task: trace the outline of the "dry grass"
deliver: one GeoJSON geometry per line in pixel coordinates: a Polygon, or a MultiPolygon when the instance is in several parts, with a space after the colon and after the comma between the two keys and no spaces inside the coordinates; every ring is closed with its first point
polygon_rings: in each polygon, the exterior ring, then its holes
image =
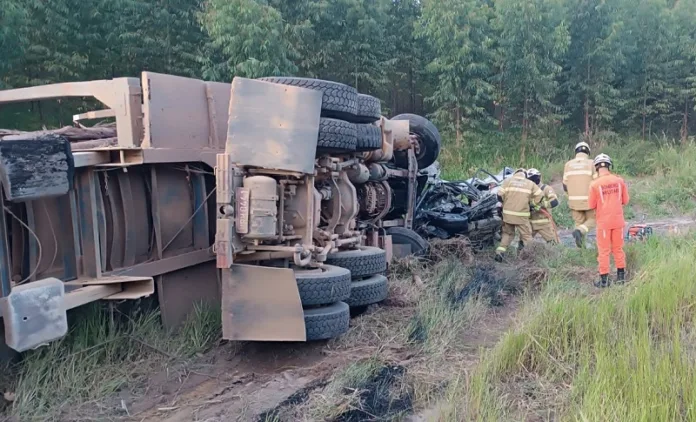
{"type": "Polygon", "coordinates": [[[435,239],[430,241],[430,247],[428,255],[428,259],[434,262],[438,262],[450,259],[456,259],[465,265],[469,265],[473,264],[474,256],[470,241],[465,237],[457,237],[449,239],[435,239]]]}
{"type": "MultiPolygon", "coordinates": [[[[539,266],[532,259],[530,263],[515,262],[511,265],[493,266],[490,254],[474,255],[465,238],[435,242],[429,256],[423,259],[410,257],[396,261],[392,267],[390,283],[390,297],[384,304],[353,320],[349,332],[329,345],[327,353],[342,357],[347,362],[345,366],[334,373],[327,386],[311,393],[307,402],[283,416],[288,420],[343,420],[350,411],[365,410],[367,396],[373,393],[364,389],[373,389],[375,373],[390,367],[404,367],[404,374],[386,390],[395,407],[409,407],[423,409],[433,406],[452,387],[454,374],[464,374],[471,370],[480,359],[479,349],[490,346],[491,339],[501,334],[502,326],[490,327],[492,297],[505,302],[510,295],[522,293],[529,285],[535,289],[548,278],[548,269],[539,266]],[[488,316],[488,324],[481,323],[488,316]]],[[[396,413],[376,416],[382,420],[390,420],[396,413]]]]}
{"type": "Polygon", "coordinates": [[[72,420],[84,417],[110,418],[127,414],[120,402],[114,398],[115,393],[126,387],[132,390],[136,389],[154,369],[192,356],[208,348],[220,338],[219,311],[197,306],[195,312],[177,333],[169,332],[162,329],[157,312],[121,314],[113,316],[102,306],[96,304],[74,313],[75,321],[66,337],[45,347],[25,354],[21,363],[15,368],[11,388],[15,398],[6,411],[5,416],[19,420],[72,420]]]}
{"type": "Polygon", "coordinates": [[[630,246],[630,257],[639,269],[628,286],[600,292],[579,286],[571,289],[566,286],[565,273],[558,272],[540,297],[529,302],[521,314],[526,316],[518,329],[506,335],[475,371],[449,391],[451,403],[439,418],[444,421],[475,420],[580,420],[651,421],[696,420],[696,361],[694,357],[694,307],[696,292],[690,270],[693,264],[693,250],[696,240],[693,236],[657,239],[630,246]]]}

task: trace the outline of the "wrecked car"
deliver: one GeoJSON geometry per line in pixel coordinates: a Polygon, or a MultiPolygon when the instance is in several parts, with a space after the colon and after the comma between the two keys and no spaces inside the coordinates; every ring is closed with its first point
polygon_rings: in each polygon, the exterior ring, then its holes
{"type": "Polygon", "coordinates": [[[441,178],[438,163],[421,171],[421,177],[426,180],[416,203],[415,220],[418,233],[427,238],[447,239],[458,236],[467,236],[475,247],[487,247],[499,240],[502,221],[498,212],[499,207],[497,191],[502,182],[513,174],[513,168],[506,167],[495,175],[481,168],[471,179],[456,181],[448,181],[441,178]]]}

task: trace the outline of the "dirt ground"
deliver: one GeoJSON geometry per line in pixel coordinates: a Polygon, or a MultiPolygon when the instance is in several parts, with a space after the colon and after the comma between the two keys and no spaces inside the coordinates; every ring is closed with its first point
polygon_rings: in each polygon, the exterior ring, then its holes
{"type": "MultiPolygon", "coordinates": [[[[280,416],[272,419],[267,416],[275,409],[302,404],[311,390],[324,386],[336,371],[357,360],[370,357],[372,351],[366,347],[361,354],[360,348],[337,350],[326,342],[303,344],[269,343],[249,343],[236,348],[229,344],[222,345],[191,364],[167,370],[152,377],[147,387],[139,393],[124,392],[121,397],[128,410],[127,420],[180,422],[189,421],[241,421],[290,420],[280,416]]],[[[482,322],[466,333],[464,354],[467,358],[466,366],[474,366],[480,357],[482,348],[492,347],[501,335],[512,326],[518,304],[517,300],[511,300],[503,306],[489,309],[482,322]]],[[[428,420],[432,409],[408,417],[404,420],[415,422],[428,420]]],[[[390,307],[382,305],[379,310],[375,309],[368,312],[390,312],[390,307]]],[[[405,349],[401,357],[407,366],[408,353],[405,349]]],[[[353,319],[354,324],[364,316],[353,319]]]]}
{"type": "MultiPolygon", "coordinates": [[[[119,398],[127,415],[125,420],[178,422],[189,421],[235,421],[298,420],[298,413],[287,412],[294,407],[300,407],[312,392],[325,386],[336,372],[353,362],[368,358],[375,352],[373,347],[354,345],[349,348],[331,341],[305,344],[272,343],[222,344],[213,350],[189,363],[170,368],[151,377],[147,385],[122,392],[119,398]]],[[[498,306],[488,308],[478,324],[460,335],[465,363],[463,368],[473,367],[479,360],[482,349],[493,347],[501,336],[514,325],[519,302],[516,297],[510,297],[498,306]]],[[[696,227],[696,221],[689,218],[673,218],[645,222],[653,227],[657,235],[679,233],[696,227]]],[[[360,320],[376,313],[380,314],[379,319],[389,320],[403,312],[403,305],[397,300],[373,307],[368,314],[352,319],[351,330],[362,330],[360,320]]],[[[436,418],[437,409],[417,409],[402,420],[413,422],[422,422],[436,418]]],[[[398,362],[407,370],[412,355],[408,348],[396,348],[391,355],[393,361],[398,362]]],[[[564,244],[572,245],[571,230],[561,230],[559,234],[564,244]]],[[[310,420],[306,415],[299,415],[299,419],[310,420]]],[[[358,418],[345,420],[379,420],[358,418]]]]}
{"type": "MultiPolygon", "coordinates": [[[[304,343],[238,343],[222,342],[208,352],[189,361],[173,364],[163,370],[156,369],[144,384],[133,385],[109,400],[112,407],[124,410],[118,420],[183,422],[188,421],[274,421],[317,420],[307,413],[304,405],[330,383],[335,375],[353,363],[369,359],[379,352],[391,366],[382,367],[381,378],[394,378],[410,371],[410,376],[417,376],[423,358],[407,343],[380,338],[394,326],[414,316],[419,299],[404,300],[399,286],[394,290],[393,282],[389,300],[372,307],[364,314],[352,319],[350,331],[339,339],[326,342],[304,343]]],[[[496,297],[470,327],[457,333],[457,371],[468,372],[473,369],[486,349],[492,348],[505,333],[515,326],[517,312],[523,299],[512,293],[496,297]]],[[[512,259],[501,266],[492,263],[487,251],[475,256],[465,247],[456,254],[473,272],[472,279],[491,284],[489,268],[495,268],[496,276],[505,279],[518,277],[524,271],[519,262],[512,259]]],[[[383,418],[366,416],[365,412],[344,412],[341,417],[328,420],[343,421],[402,420],[410,422],[437,420],[438,409],[423,404],[413,405],[409,399],[403,406],[404,414],[398,417],[383,418]]],[[[696,227],[694,218],[679,217],[645,222],[654,228],[656,235],[680,234],[696,227]]],[[[561,230],[559,234],[563,244],[574,247],[571,230],[561,230]]],[[[400,276],[409,279],[410,289],[417,288],[422,281],[406,272],[400,276]]],[[[445,245],[444,250],[451,252],[457,245],[445,245]]],[[[466,288],[456,294],[468,294],[466,288]]],[[[527,281],[537,276],[530,274],[527,281]]],[[[546,276],[539,273],[538,280],[546,276]]]]}

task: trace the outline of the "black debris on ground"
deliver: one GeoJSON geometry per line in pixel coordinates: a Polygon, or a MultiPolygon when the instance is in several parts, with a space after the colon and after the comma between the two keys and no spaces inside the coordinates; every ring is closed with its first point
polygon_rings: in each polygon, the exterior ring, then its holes
{"type": "Polygon", "coordinates": [[[461,290],[448,292],[448,298],[452,305],[460,306],[471,298],[480,300],[484,300],[491,306],[503,306],[507,296],[519,293],[520,287],[519,283],[511,279],[500,274],[492,264],[482,264],[476,266],[471,269],[472,273],[470,280],[461,290]]]}
{"type": "Polygon", "coordinates": [[[396,420],[413,411],[413,405],[410,391],[403,390],[399,384],[407,369],[400,365],[388,365],[381,368],[373,378],[361,389],[358,406],[343,413],[333,420],[333,422],[363,422],[396,420]]]}
{"type": "Polygon", "coordinates": [[[295,392],[280,403],[277,406],[262,413],[257,416],[256,421],[261,422],[281,420],[280,417],[284,410],[289,409],[302,404],[307,401],[311,392],[317,389],[325,387],[328,382],[324,380],[318,380],[311,383],[305,387],[295,392]]]}

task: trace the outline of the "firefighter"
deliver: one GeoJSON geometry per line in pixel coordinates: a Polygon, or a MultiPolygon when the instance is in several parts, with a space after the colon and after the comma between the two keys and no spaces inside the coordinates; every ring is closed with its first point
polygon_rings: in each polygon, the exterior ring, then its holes
{"type": "Polygon", "coordinates": [[[536,168],[532,168],[527,171],[528,179],[539,186],[544,195],[541,203],[542,209],[532,212],[530,221],[532,230],[532,238],[539,234],[548,243],[558,243],[557,234],[549,210],[559,205],[559,200],[552,187],[541,183],[542,175],[536,168]]]}
{"type": "Polygon", "coordinates": [[[533,182],[527,179],[526,171],[523,169],[518,169],[513,175],[504,181],[499,189],[498,194],[499,199],[502,204],[502,215],[503,219],[502,238],[499,246],[496,251],[495,261],[501,262],[508,246],[511,244],[515,236],[515,231],[519,234],[521,245],[524,246],[532,241],[532,231],[530,223],[531,209],[540,210],[540,203],[543,197],[541,189],[533,182]]]}
{"type": "Polygon", "coordinates": [[[617,272],[617,284],[623,284],[625,280],[625,274],[626,258],[623,250],[624,240],[623,230],[625,225],[623,207],[629,203],[629,195],[627,187],[623,179],[611,173],[612,163],[611,158],[605,154],[599,154],[593,162],[598,172],[598,177],[590,186],[588,203],[591,208],[596,211],[597,223],[597,243],[600,280],[594,284],[598,287],[605,287],[609,285],[608,277],[610,270],[610,255],[613,254],[617,272]]]}
{"type": "Polygon", "coordinates": [[[575,229],[573,235],[577,247],[583,247],[586,236],[590,230],[594,228],[595,224],[595,211],[589,207],[588,199],[589,187],[591,183],[597,176],[593,160],[589,157],[590,151],[589,145],[584,142],[580,142],[575,147],[576,157],[565,164],[563,179],[563,187],[568,196],[568,203],[575,225],[575,229]]]}

